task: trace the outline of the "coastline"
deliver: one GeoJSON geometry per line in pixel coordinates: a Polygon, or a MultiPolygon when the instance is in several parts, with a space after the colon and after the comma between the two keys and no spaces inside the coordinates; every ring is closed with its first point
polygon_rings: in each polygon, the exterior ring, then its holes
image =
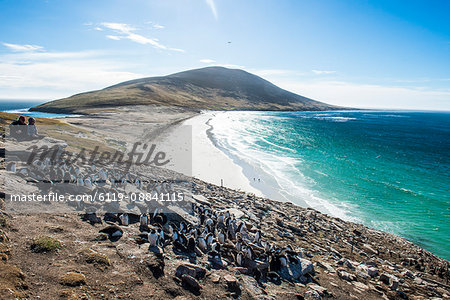
{"type": "MultiPolygon", "coordinates": [[[[242,294],[242,298],[295,299],[308,296],[314,293],[325,298],[332,295],[335,299],[348,299],[358,297],[369,299],[396,299],[403,294],[415,299],[449,296],[449,288],[442,274],[448,262],[397,235],[388,233],[326,215],[315,210],[286,202],[282,202],[254,196],[245,189],[252,185],[243,174],[243,168],[239,167],[208,138],[208,120],[213,112],[203,113],[156,108],[147,109],[139,108],[134,110],[126,109],[66,120],[74,126],[95,131],[86,134],[86,138],[99,138],[107,133],[117,141],[122,140],[127,142],[156,140],[160,137],[173,142],[180,142],[178,132],[187,133],[181,126],[193,130],[193,165],[197,167],[193,171],[204,178],[193,179],[193,201],[199,205],[211,206],[214,212],[232,210],[240,213],[239,219],[244,221],[252,235],[258,228],[262,233],[263,238],[278,248],[293,247],[302,257],[301,264],[310,266],[302,278],[280,272],[283,279],[279,285],[266,280],[259,284],[248,269],[237,265],[232,260],[226,260],[226,268],[218,270],[209,267],[208,255],[200,255],[195,262],[195,268],[208,268],[212,274],[198,280],[203,296],[211,298],[216,294],[223,295],[228,290],[223,280],[232,277],[242,294]],[[224,178],[224,187],[220,186],[221,174],[227,170],[232,171],[234,176],[224,178]],[[236,191],[228,187],[227,182],[240,185],[243,192],[236,191]],[[144,122],[149,126],[142,132],[144,122]],[[215,281],[218,276],[222,284],[215,281]]],[[[145,248],[135,242],[139,232],[138,223],[120,227],[125,234],[117,243],[96,239],[99,230],[108,224],[90,224],[80,219],[82,211],[71,214],[30,214],[16,213],[8,217],[9,227],[2,228],[8,235],[12,248],[7,260],[9,264],[15,265],[27,274],[42,274],[42,276],[27,276],[24,282],[34,288],[23,292],[34,296],[58,292],[61,288],[54,276],[62,276],[68,271],[81,270],[87,279],[86,293],[91,296],[99,296],[92,291],[101,291],[104,295],[130,297],[126,293],[133,289],[136,298],[151,294],[166,299],[175,292],[182,296],[191,296],[177,281],[171,280],[179,267],[187,263],[188,259],[172,250],[172,245],[164,249],[165,268],[161,277],[151,276],[157,258],[145,248]],[[43,234],[47,234],[60,240],[64,245],[57,256],[34,253],[30,254],[29,239],[43,234]],[[83,263],[75,253],[84,253],[86,246],[105,256],[111,261],[111,265],[99,270],[83,263]],[[118,278],[127,285],[118,284],[113,294],[95,279],[100,276],[105,283],[118,278]]]]}
{"type": "MultiPolygon", "coordinates": [[[[220,112],[209,111],[203,112],[184,121],[180,126],[189,126],[192,133],[192,177],[220,186],[255,194],[257,196],[264,196],[262,192],[253,186],[243,172],[243,168],[239,165],[234,163],[232,159],[215,146],[210,137],[210,132],[211,128],[208,122],[215,114],[220,112]]],[[[166,140],[177,140],[177,134],[174,130],[170,130],[166,140]]]]}

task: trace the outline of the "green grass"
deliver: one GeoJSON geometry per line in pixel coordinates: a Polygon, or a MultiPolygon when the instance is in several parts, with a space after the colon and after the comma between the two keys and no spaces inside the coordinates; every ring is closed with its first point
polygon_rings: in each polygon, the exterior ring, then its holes
{"type": "Polygon", "coordinates": [[[46,236],[41,236],[39,237],[34,239],[34,240],[31,246],[31,250],[36,253],[51,252],[57,251],[62,248],[62,242],[54,238],[46,236]]]}

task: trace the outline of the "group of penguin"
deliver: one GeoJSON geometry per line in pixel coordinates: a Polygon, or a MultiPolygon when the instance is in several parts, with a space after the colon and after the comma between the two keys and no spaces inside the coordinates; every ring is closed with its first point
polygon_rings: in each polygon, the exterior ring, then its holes
{"type": "MultiPolygon", "coordinates": [[[[199,219],[196,224],[189,224],[184,221],[169,220],[168,215],[157,209],[151,214],[143,214],[139,216],[128,214],[119,214],[117,221],[122,225],[129,225],[133,218],[139,218],[140,233],[135,239],[138,244],[149,243],[149,250],[157,254],[162,254],[170,244],[175,253],[187,255],[191,260],[207,255],[209,261],[214,268],[223,268],[230,264],[240,267],[249,275],[253,275],[257,281],[264,279],[276,282],[280,280],[280,271],[290,264],[300,264],[301,253],[296,251],[289,245],[283,248],[279,248],[264,240],[261,231],[242,220],[236,218],[228,211],[214,211],[211,206],[192,204],[193,214],[199,219]]],[[[103,231],[111,236],[121,237],[123,233],[122,227],[114,225],[103,231]]]]}
{"type": "MultiPolygon", "coordinates": [[[[126,194],[126,185],[134,186],[135,191],[159,195],[165,193],[171,193],[174,189],[174,184],[166,180],[153,180],[147,181],[135,174],[128,172],[123,172],[116,168],[109,170],[99,167],[94,164],[82,168],[70,164],[64,161],[51,160],[48,156],[44,159],[35,159],[31,163],[21,167],[16,161],[9,162],[6,167],[7,171],[14,173],[30,182],[34,182],[39,187],[48,192],[51,188],[58,192],[58,187],[63,191],[70,192],[69,187],[75,188],[78,194],[94,194],[95,192],[106,194],[126,194]]],[[[77,203],[80,209],[89,204],[83,203],[77,203]]]]}

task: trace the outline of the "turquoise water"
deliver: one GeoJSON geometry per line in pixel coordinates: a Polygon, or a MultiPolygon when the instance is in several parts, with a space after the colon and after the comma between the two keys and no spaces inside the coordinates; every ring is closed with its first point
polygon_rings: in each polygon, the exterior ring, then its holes
{"type": "Polygon", "coordinates": [[[12,113],[34,117],[48,118],[57,117],[66,117],[72,115],[64,114],[45,113],[41,112],[31,112],[27,110],[32,107],[46,102],[47,101],[27,100],[0,100],[0,111],[5,112],[12,113]]]}
{"type": "Polygon", "coordinates": [[[450,112],[380,112],[354,111],[350,112],[238,112],[220,113],[210,121],[214,140],[218,146],[244,168],[244,173],[254,186],[273,199],[290,201],[303,206],[310,206],[326,213],[375,228],[400,235],[446,259],[450,258],[450,112]]]}

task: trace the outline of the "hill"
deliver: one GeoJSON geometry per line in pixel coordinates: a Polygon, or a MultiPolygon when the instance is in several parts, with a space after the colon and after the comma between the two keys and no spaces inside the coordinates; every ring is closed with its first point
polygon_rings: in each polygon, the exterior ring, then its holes
{"type": "Polygon", "coordinates": [[[70,97],[49,102],[32,108],[32,111],[63,113],[81,112],[86,109],[133,105],[157,105],[187,107],[197,109],[228,110],[264,110],[287,111],[331,110],[343,108],[330,105],[298,95],[280,88],[260,77],[242,70],[219,67],[209,67],[205,68],[186,71],[162,77],[152,77],[133,80],[114,85],[101,90],[77,94],[70,97]]]}

